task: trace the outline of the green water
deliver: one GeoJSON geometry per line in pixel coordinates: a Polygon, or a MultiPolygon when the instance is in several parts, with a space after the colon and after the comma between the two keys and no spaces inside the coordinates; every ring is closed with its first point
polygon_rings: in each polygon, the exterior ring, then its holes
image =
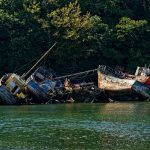
{"type": "Polygon", "coordinates": [[[19,106],[0,106],[0,149],[5,150],[11,150],[9,149],[18,150],[73,150],[77,149],[82,150],[86,149],[93,150],[150,150],[150,102],[143,102],[141,103],[119,103],[97,104],[77,104],[41,105],[19,106]]]}

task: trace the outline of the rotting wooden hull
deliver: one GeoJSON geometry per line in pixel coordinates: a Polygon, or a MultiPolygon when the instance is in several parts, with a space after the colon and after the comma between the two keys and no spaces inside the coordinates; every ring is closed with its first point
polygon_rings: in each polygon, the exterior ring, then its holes
{"type": "Polygon", "coordinates": [[[148,81],[150,77],[146,76],[135,76],[135,78],[133,78],[134,80],[139,81],[139,82],[144,84],[145,82],[146,85],[150,84],[146,81],[148,81]]]}
{"type": "Polygon", "coordinates": [[[131,79],[122,79],[111,76],[101,72],[102,71],[98,70],[98,86],[100,89],[105,91],[108,96],[110,96],[110,98],[116,98],[123,99],[121,98],[125,99],[123,98],[130,100],[137,100],[138,96],[141,95],[145,98],[149,98],[150,96],[150,89],[147,85],[135,80],[131,79]]]}
{"type": "Polygon", "coordinates": [[[5,86],[1,85],[0,86],[0,104],[7,105],[13,105],[17,103],[17,101],[12,94],[5,86]]]}
{"type": "Polygon", "coordinates": [[[101,90],[105,91],[106,95],[110,98],[117,100],[135,100],[137,99],[137,95],[132,89],[132,87],[135,82],[135,80],[123,79],[118,78],[108,75],[107,75],[103,73],[99,70],[98,71],[98,88],[101,90]]]}
{"type": "Polygon", "coordinates": [[[150,85],[150,76],[146,75],[148,74],[144,75],[139,73],[135,73],[135,75],[131,75],[131,74],[124,73],[121,71],[116,70],[108,66],[101,65],[100,64],[98,69],[103,73],[107,75],[109,75],[117,78],[124,79],[134,80],[138,81],[142,83],[144,83],[148,85],[150,85]]]}

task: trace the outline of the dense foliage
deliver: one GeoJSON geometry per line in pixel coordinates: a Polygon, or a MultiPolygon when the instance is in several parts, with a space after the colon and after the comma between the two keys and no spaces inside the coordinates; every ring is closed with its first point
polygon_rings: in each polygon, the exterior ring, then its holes
{"type": "Polygon", "coordinates": [[[108,64],[115,67],[116,65],[123,66],[128,69],[134,70],[137,65],[150,64],[150,27],[149,23],[150,19],[150,0],[77,0],[4,0],[0,0],[0,74],[7,72],[15,72],[22,73],[30,68],[34,62],[33,60],[42,54],[57,41],[57,45],[48,57],[46,63],[58,71],[58,70],[63,73],[72,72],[95,68],[100,64],[108,64]],[[22,68],[25,64],[29,64],[22,68]]]}

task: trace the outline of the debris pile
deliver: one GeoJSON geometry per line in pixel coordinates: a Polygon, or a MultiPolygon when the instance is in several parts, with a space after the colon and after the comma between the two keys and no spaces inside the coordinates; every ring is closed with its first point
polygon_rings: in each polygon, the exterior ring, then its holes
{"type": "Polygon", "coordinates": [[[0,80],[0,104],[14,105],[19,104],[39,104],[62,103],[70,103],[81,102],[86,103],[107,102],[111,102],[115,100],[150,100],[150,67],[138,67],[134,75],[128,74],[118,70],[110,68],[109,66],[99,65],[98,69],[95,69],[63,76],[58,76],[52,69],[45,66],[39,66],[40,63],[56,44],[54,44],[35,64],[28,72],[20,76],[14,73],[7,74],[3,76],[0,80]],[[92,74],[97,75],[97,80],[93,77],[93,81],[88,81],[88,76],[92,74]],[[80,80],[76,80],[80,78],[80,80]]]}

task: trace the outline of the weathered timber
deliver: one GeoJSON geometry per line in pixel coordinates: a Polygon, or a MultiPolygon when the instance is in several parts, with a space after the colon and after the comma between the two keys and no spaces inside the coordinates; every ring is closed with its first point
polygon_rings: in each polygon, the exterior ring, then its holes
{"type": "Polygon", "coordinates": [[[137,100],[137,97],[140,95],[144,96],[146,98],[150,97],[150,90],[147,85],[144,84],[136,80],[136,78],[132,79],[126,78],[123,79],[112,76],[108,71],[101,70],[101,68],[99,68],[98,71],[98,86],[102,91],[103,89],[108,96],[108,97],[118,99],[118,98],[123,100],[137,100]]]}

